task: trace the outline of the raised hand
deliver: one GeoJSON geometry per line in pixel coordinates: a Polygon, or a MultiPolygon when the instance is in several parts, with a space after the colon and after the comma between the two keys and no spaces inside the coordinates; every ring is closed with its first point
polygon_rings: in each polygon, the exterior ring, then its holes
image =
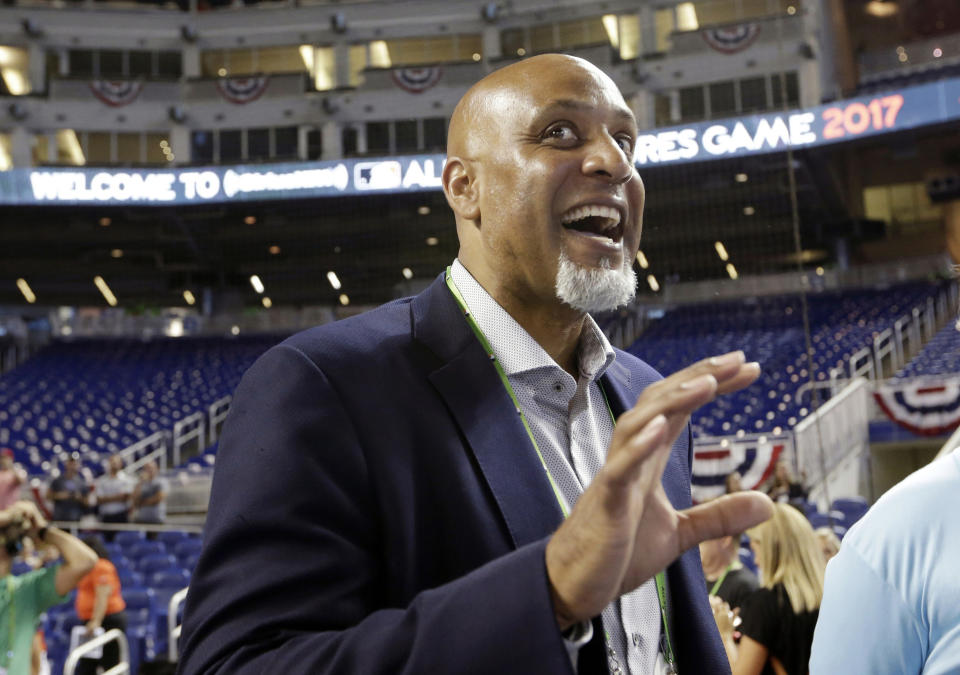
{"type": "Polygon", "coordinates": [[[687,549],[704,540],[739,533],[773,515],[770,499],[757,492],[739,492],[684,511],[675,511],[662,488],[661,479],[675,439],[685,430],[691,411],[723,394],[741,389],[754,382],[761,372],[757,363],[746,363],[742,351],[704,360],[646,388],[634,407],[622,415],[616,425],[605,464],[581,496],[567,519],[548,542],[545,558],[557,617],[561,630],[597,615],[617,597],[632,590],[662,570],[687,549]]]}

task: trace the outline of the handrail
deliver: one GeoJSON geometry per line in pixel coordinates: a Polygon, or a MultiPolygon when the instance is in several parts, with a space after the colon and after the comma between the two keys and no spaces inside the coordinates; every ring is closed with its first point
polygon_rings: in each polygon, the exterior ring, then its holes
{"type": "Polygon", "coordinates": [[[168,658],[171,663],[177,662],[178,658],[178,642],[180,634],[180,627],[177,623],[177,611],[185,599],[189,590],[189,586],[175,593],[171,598],[168,607],[168,658]]]}
{"type": "Polygon", "coordinates": [[[110,532],[139,531],[157,533],[168,531],[181,531],[196,534],[203,534],[203,525],[183,523],[165,524],[131,523],[107,523],[84,521],[50,521],[49,524],[76,536],[80,532],[99,531],[110,532]]]}
{"type": "Polygon", "coordinates": [[[843,453],[855,445],[868,442],[868,416],[867,411],[868,381],[860,377],[855,377],[837,394],[794,427],[795,443],[800,468],[806,472],[812,484],[820,483],[843,457],[843,453]]]}
{"type": "Polygon", "coordinates": [[[898,369],[897,356],[897,351],[893,339],[893,331],[888,328],[882,331],[873,338],[873,351],[877,375],[878,378],[883,379],[883,357],[890,355],[891,369],[894,373],[898,369]]]}
{"type": "Polygon", "coordinates": [[[114,628],[80,645],[70,653],[65,663],[63,671],[64,675],[74,675],[79,660],[85,654],[101,647],[108,642],[116,640],[119,644],[120,656],[120,663],[105,671],[102,675],[128,675],[130,671],[130,665],[129,648],[126,636],[121,630],[114,628]]]}
{"type": "MultiPolygon", "coordinates": [[[[181,451],[184,445],[192,440],[197,439],[198,445],[202,446],[206,437],[204,425],[205,421],[204,414],[198,411],[181,419],[174,424],[172,448],[172,459],[174,466],[179,467],[181,463],[181,451]],[[185,427],[189,430],[184,431],[185,427]]],[[[200,451],[204,449],[201,446],[200,451]]]]}
{"type": "Polygon", "coordinates": [[[158,431],[121,450],[118,454],[125,462],[128,471],[135,471],[148,461],[155,458],[159,459],[158,464],[161,470],[167,469],[167,459],[166,455],[167,445],[167,436],[168,432],[158,431]],[[159,444],[159,448],[154,449],[146,455],[139,457],[132,462],[126,461],[133,457],[137,457],[142,450],[159,444]]]}
{"type": "Polygon", "coordinates": [[[869,349],[865,347],[859,350],[852,355],[849,360],[850,373],[851,379],[859,376],[866,375],[870,379],[874,379],[875,375],[873,360],[869,349]],[[863,365],[859,366],[856,365],[862,361],[865,361],[863,365]]]}
{"type": "Polygon", "coordinates": [[[219,436],[219,425],[226,419],[232,400],[232,396],[228,395],[219,399],[210,405],[208,409],[209,438],[208,445],[213,445],[217,440],[219,436]]]}

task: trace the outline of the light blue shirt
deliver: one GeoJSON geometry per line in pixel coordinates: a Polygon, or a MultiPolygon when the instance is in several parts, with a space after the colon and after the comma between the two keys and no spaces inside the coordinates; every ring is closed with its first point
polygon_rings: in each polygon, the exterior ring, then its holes
{"type": "Polygon", "coordinates": [[[886,493],[846,535],[839,553],[827,566],[824,596],[814,637],[810,666],[811,675],[843,673],[854,675],[916,674],[933,675],[960,674],[960,453],[955,451],[913,474],[886,493]]]}

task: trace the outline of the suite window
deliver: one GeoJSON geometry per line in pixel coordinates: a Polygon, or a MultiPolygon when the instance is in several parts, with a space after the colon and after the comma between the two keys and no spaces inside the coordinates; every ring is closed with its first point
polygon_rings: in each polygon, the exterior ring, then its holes
{"type": "Polygon", "coordinates": [[[737,110],[735,89],[733,81],[727,81],[709,84],[709,89],[711,112],[711,116],[716,118],[735,114],[737,110]]]}
{"type": "Polygon", "coordinates": [[[507,57],[511,57],[515,55],[522,55],[521,50],[526,51],[525,31],[521,28],[512,28],[501,31],[501,50],[503,55],[507,57]]]}
{"type": "Polygon", "coordinates": [[[681,118],[684,120],[699,120],[704,118],[706,113],[704,90],[702,86],[696,86],[679,89],[681,118]]]}
{"type": "Polygon", "coordinates": [[[113,162],[112,143],[111,134],[106,132],[89,132],[81,135],[81,144],[84,149],[84,153],[87,165],[108,165],[113,162]]]}
{"type": "Polygon", "coordinates": [[[243,153],[242,144],[242,130],[221,130],[219,133],[219,161],[225,163],[238,162],[242,160],[243,153]]]}
{"type": "Polygon", "coordinates": [[[94,52],[90,50],[69,50],[68,54],[70,75],[77,77],[92,77],[94,74],[94,52]]]}
{"type": "Polygon", "coordinates": [[[672,114],[671,95],[663,93],[655,93],[654,98],[655,122],[656,126],[668,126],[673,123],[672,114]]]}
{"type": "Polygon", "coordinates": [[[246,131],[247,137],[247,147],[246,158],[255,161],[268,159],[270,156],[270,150],[269,129],[265,128],[260,128],[256,129],[249,129],[246,131]]]}
{"type": "MultiPolygon", "coordinates": [[[[785,83],[786,95],[786,107],[795,107],[799,105],[799,89],[797,73],[795,72],[786,73],[785,83]]],[[[771,76],[772,99],[774,108],[780,108],[784,107],[783,96],[783,87],[781,84],[781,77],[778,73],[771,76]]]]}
{"type": "Polygon", "coordinates": [[[348,126],[342,129],[341,140],[344,156],[356,155],[358,152],[358,147],[359,143],[358,132],[356,128],[352,126],[348,126]]]}
{"type": "Polygon", "coordinates": [[[447,122],[445,118],[428,118],[423,120],[423,130],[424,150],[435,152],[445,152],[446,138],[447,122]]]}
{"type": "Polygon", "coordinates": [[[417,120],[402,120],[394,122],[395,136],[395,152],[400,153],[405,153],[416,152],[419,147],[418,139],[417,120]]]}
{"type": "Polygon", "coordinates": [[[655,48],[657,52],[661,53],[669,51],[671,47],[671,35],[676,28],[676,17],[673,7],[668,8],[656,9],[654,17],[655,31],[656,41],[655,48]]]}
{"type": "Polygon", "coordinates": [[[274,129],[274,146],[273,157],[279,159],[294,159],[298,158],[298,131],[297,127],[282,127],[274,129]]]}
{"type": "Polygon", "coordinates": [[[196,163],[214,163],[214,131],[192,131],[191,142],[191,147],[192,161],[196,163]]]}
{"type": "Polygon", "coordinates": [[[741,108],[742,112],[752,112],[764,110],[768,107],[767,99],[766,78],[760,77],[740,80],[741,108]]]}
{"type": "Polygon", "coordinates": [[[144,160],[144,155],[142,147],[142,138],[140,133],[115,133],[116,155],[114,162],[126,165],[138,164],[142,164],[144,160]]]}
{"type": "Polygon", "coordinates": [[[162,78],[179,79],[182,75],[182,60],[180,52],[166,51],[157,52],[157,64],[156,75],[162,78]]]}
{"type": "Polygon", "coordinates": [[[124,53],[118,50],[103,50],[99,52],[99,62],[96,74],[100,77],[106,79],[124,77],[124,53]]]}
{"type": "Polygon", "coordinates": [[[388,154],[390,151],[390,122],[367,122],[366,128],[367,152],[373,154],[388,154]]]}
{"type": "Polygon", "coordinates": [[[308,131],[307,136],[307,147],[306,149],[307,155],[306,159],[311,160],[316,160],[322,158],[323,148],[323,135],[321,129],[313,128],[308,131]]]}
{"type": "Polygon", "coordinates": [[[152,76],[154,71],[153,64],[153,53],[148,51],[132,51],[128,53],[128,72],[129,76],[137,78],[148,78],[152,76]]]}

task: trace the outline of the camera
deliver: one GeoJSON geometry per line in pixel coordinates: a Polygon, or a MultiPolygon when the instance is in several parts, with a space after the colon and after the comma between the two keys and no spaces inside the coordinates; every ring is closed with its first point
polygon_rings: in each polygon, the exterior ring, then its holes
{"type": "Polygon", "coordinates": [[[30,524],[23,519],[19,519],[10,524],[0,532],[0,546],[3,546],[7,554],[12,557],[18,554],[22,548],[23,539],[27,532],[30,524]]]}

